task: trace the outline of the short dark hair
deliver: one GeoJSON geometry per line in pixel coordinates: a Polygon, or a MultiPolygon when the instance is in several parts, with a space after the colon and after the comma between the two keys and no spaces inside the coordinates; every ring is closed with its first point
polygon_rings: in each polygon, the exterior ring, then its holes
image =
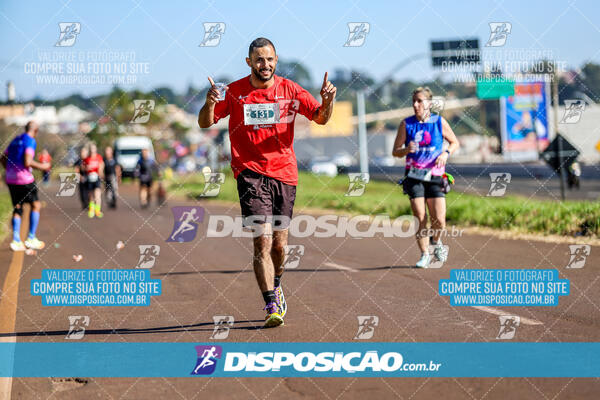
{"type": "Polygon", "coordinates": [[[274,44],[268,39],[263,37],[261,37],[252,41],[249,47],[249,51],[248,56],[251,57],[251,55],[254,50],[254,49],[263,47],[267,46],[271,46],[275,52],[276,52],[274,44]]]}
{"type": "Polygon", "coordinates": [[[33,121],[29,121],[25,126],[25,132],[29,132],[32,124],[35,122],[33,121]]]}

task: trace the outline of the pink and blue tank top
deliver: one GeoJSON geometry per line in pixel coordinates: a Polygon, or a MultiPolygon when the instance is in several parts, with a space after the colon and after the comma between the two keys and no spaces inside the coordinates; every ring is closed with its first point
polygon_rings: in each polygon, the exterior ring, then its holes
{"type": "Polygon", "coordinates": [[[445,167],[438,168],[435,164],[436,160],[443,151],[442,117],[438,115],[431,115],[427,121],[421,122],[414,116],[405,119],[406,131],[406,136],[405,145],[408,147],[409,142],[414,141],[418,144],[418,148],[416,152],[407,154],[406,168],[431,169],[433,176],[442,176],[445,171],[445,167]]]}
{"type": "Polygon", "coordinates": [[[34,182],[34,177],[31,171],[31,168],[25,167],[24,163],[25,159],[25,154],[30,154],[33,158],[36,147],[36,140],[25,132],[12,140],[5,151],[5,154],[7,158],[6,167],[6,174],[5,178],[7,184],[25,185],[34,182]]]}

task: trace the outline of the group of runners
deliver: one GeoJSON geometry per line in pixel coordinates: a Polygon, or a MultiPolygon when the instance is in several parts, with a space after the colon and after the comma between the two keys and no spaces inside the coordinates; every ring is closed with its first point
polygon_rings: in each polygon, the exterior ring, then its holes
{"type": "MultiPolygon", "coordinates": [[[[257,38],[250,45],[246,62],[250,70],[250,75],[224,86],[216,83],[208,76],[210,87],[206,96],[206,101],[199,113],[198,122],[201,128],[207,128],[228,115],[232,158],[231,165],[237,184],[240,205],[245,227],[255,230],[257,221],[260,225],[260,234],[254,235],[253,265],[256,279],[265,303],[265,327],[283,325],[288,306],[281,286],[284,269],[285,250],[288,240],[288,226],[281,222],[291,220],[296,194],[298,171],[293,146],[295,116],[299,113],[318,124],[326,125],[332,114],[336,89],[325,73],[320,92],[320,102],[296,83],[275,74],[278,58],[274,44],[267,38],[257,38]],[[279,224],[273,224],[273,216],[286,216],[278,219],[279,224]]],[[[413,213],[420,223],[416,238],[422,255],[415,265],[426,269],[433,257],[445,262],[448,254],[440,240],[445,228],[445,167],[449,157],[460,145],[447,121],[440,116],[431,114],[432,92],[427,88],[419,87],[413,92],[412,101],[415,115],[404,120],[399,127],[393,150],[393,157],[406,157],[406,172],[402,182],[404,192],[409,196],[413,213]],[[430,241],[427,226],[427,209],[434,234],[430,241]],[[429,252],[430,244],[434,246],[433,256],[429,252]]]]}
{"type": "MultiPolygon", "coordinates": [[[[278,59],[275,47],[268,38],[256,38],[250,45],[246,62],[251,71],[249,75],[227,85],[216,84],[211,77],[205,103],[199,112],[198,123],[201,128],[207,128],[228,116],[232,158],[231,165],[237,185],[241,210],[247,228],[256,229],[260,224],[260,233],[253,238],[253,265],[256,279],[265,303],[265,327],[282,326],[287,310],[287,304],[282,287],[285,253],[288,237],[287,222],[292,217],[298,181],[298,169],[293,147],[295,117],[299,113],[318,124],[325,125],[329,120],[333,111],[336,88],[329,80],[326,72],[321,86],[319,103],[310,93],[295,82],[275,74],[278,59]],[[271,224],[274,216],[286,216],[277,219],[280,223],[276,225],[271,224]]],[[[445,167],[449,157],[460,145],[447,121],[439,115],[431,114],[432,93],[428,88],[420,87],[413,92],[412,99],[414,115],[401,122],[393,149],[393,157],[406,157],[406,173],[401,182],[405,194],[409,196],[413,213],[419,222],[416,238],[421,254],[415,266],[426,268],[434,257],[444,262],[448,255],[440,241],[445,228],[445,167]],[[427,213],[434,233],[431,239],[427,227],[427,213]],[[433,255],[429,253],[429,245],[434,246],[433,255]]],[[[14,139],[3,155],[2,163],[6,168],[6,179],[14,203],[12,249],[41,248],[44,244],[35,237],[40,207],[31,167],[47,172],[50,163],[34,162],[36,123],[27,124],[26,132],[14,139]],[[25,245],[21,243],[18,235],[23,202],[31,203],[30,231],[25,245]]],[[[113,157],[111,148],[106,148],[104,160],[97,152],[96,146],[92,143],[88,149],[83,148],[77,166],[87,195],[81,192],[82,206],[88,208],[89,217],[102,217],[100,182],[103,178],[115,199],[120,170],[113,157]]],[[[150,160],[147,151],[142,153],[136,172],[140,182],[140,203],[147,206],[148,194],[156,164],[150,160]]]]}
{"type": "MultiPolygon", "coordinates": [[[[13,206],[12,223],[12,240],[9,247],[14,251],[23,251],[27,249],[40,250],[46,245],[35,236],[39,222],[41,205],[38,194],[38,189],[32,169],[42,170],[42,184],[47,185],[50,179],[51,157],[46,148],[41,152],[37,162],[34,157],[37,145],[36,138],[40,126],[34,121],[30,121],[25,127],[25,132],[15,137],[0,156],[0,162],[5,169],[5,182],[9,189],[13,206]],[[26,241],[21,241],[20,232],[24,204],[30,204],[29,232],[26,241]]],[[[104,149],[104,157],[99,154],[94,142],[80,148],[79,157],[72,166],[79,175],[78,189],[82,209],[86,210],[89,218],[102,218],[102,183],[109,208],[117,208],[118,187],[122,177],[122,168],[115,159],[112,147],[108,146],[104,149]]],[[[151,158],[148,149],[143,149],[133,174],[139,181],[139,191],[140,204],[143,209],[148,206],[154,177],[160,173],[156,162],[151,158]]],[[[161,186],[158,191],[159,205],[164,201],[165,193],[161,186]]]]}
{"type": "MultiPolygon", "coordinates": [[[[109,208],[115,209],[117,207],[118,187],[121,182],[123,171],[121,166],[114,157],[114,149],[108,145],[104,150],[104,156],[99,156],[95,143],[90,143],[89,146],[83,146],[80,150],[79,159],[74,163],[74,167],[79,176],[79,192],[82,209],[88,209],[88,217],[102,218],[103,214],[101,210],[102,196],[102,182],[104,182],[105,195],[109,208]]],[[[138,180],[139,184],[138,194],[141,208],[149,207],[153,184],[156,177],[161,175],[158,163],[152,158],[148,149],[144,148],[140,152],[140,156],[133,172],[134,177],[138,180]]],[[[160,183],[157,192],[158,204],[163,204],[165,195],[164,189],[160,183]]]]}
{"type": "Polygon", "coordinates": [[[104,182],[106,197],[108,206],[113,209],[117,207],[118,186],[121,180],[122,174],[121,166],[115,160],[112,147],[108,146],[104,149],[104,158],[98,153],[96,143],[91,143],[87,146],[83,146],[80,150],[79,159],[74,163],[74,167],[79,176],[79,194],[81,205],[83,210],[87,209],[89,218],[97,217],[102,219],[103,215],[101,210],[102,200],[102,181],[104,182]]]}

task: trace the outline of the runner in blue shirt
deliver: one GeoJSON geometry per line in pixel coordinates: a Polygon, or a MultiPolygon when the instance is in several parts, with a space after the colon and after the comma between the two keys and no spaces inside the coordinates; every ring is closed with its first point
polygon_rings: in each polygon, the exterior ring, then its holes
{"type": "Polygon", "coordinates": [[[445,193],[443,189],[443,178],[448,157],[459,148],[459,143],[452,129],[446,120],[439,115],[431,115],[432,93],[428,87],[418,87],[412,95],[414,115],[404,120],[399,127],[393,150],[393,156],[401,158],[406,156],[406,172],[402,183],[405,193],[409,195],[413,214],[419,220],[419,228],[416,234],[417,243],[421,251],[421,259],[416,263],[416,267],[427,268],[431,260],[429,252],[430,236],[432,236],[433,254],[436,259],[443,262],[448,258],[447,249],[442,245],[441,236],[445,230],[446,218],[446,210],[445,193]],[[429,212],[433,234],[427,229],[427,208],[429,212]],[[444,151],[444,141],[448,141],[448,146],[444,151]]]}
{"type": "Polygon", "coordinates": [[[35,137],[39,129],[38,124],[31,120],[25,127],[25,132],[13,139],[0,158],[0,162],[6,170],[5,180],[10,192],[12,202],[14,207],[12,221],[13,239],[9,247],[14,251],[24,251],[26,247],[32,249],[41,249],[45,243],[36,238],[35,234],[39,222],[41,205],[38,199],[37,186],[32,172],[32,168],[44,171],[50,170],[51,164],[47,162],[37,162],[34,158],[36,146],[35,137]],[[22,210],[23,203],[30,203],[31,207],[28,239],[23,243],[20,238],[20,233],[22,210]]]}

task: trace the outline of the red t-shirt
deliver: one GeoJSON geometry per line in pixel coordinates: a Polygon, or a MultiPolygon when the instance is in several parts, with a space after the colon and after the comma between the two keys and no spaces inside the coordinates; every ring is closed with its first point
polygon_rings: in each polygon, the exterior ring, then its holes
{"type": "Polygon", "coordinates": [[[43,163],[47,162],[51,162],[52,158],[50,154],[46,154],[42,153],[38,156],[38,160],[43,163]]]}
{"type": "Polygon", "coordinates": [[[249,76],[229,84],[225,100],[217,103],[214,112],[216,122],[230,114],[229,130],[232,158],[231,165],[236,179],[240,172],[247,168],[259,173],[276,179],[286,184],[297,185],[298,179],[297,164],[293,146],[295,116],[299,112],[311,121],[315,112],[320,106],[319,102],[307,91],[291,80],[275,75],[275,82],[269,89],[257,89],[251,85],[249,76]],[[264,103],[278,104],[280,114],[278,123],[255,125],[245,125],[244,104],[264,103]]]}
{"type": "Polygon", "coordinates": [[[94,173],[98,174],[100,166],[103,161],[103,157],[98,154],[94,154],[96,155],[91,155],[86,158],[83,162],[84,165],[86,170],[86,174],[94,173]]]}

